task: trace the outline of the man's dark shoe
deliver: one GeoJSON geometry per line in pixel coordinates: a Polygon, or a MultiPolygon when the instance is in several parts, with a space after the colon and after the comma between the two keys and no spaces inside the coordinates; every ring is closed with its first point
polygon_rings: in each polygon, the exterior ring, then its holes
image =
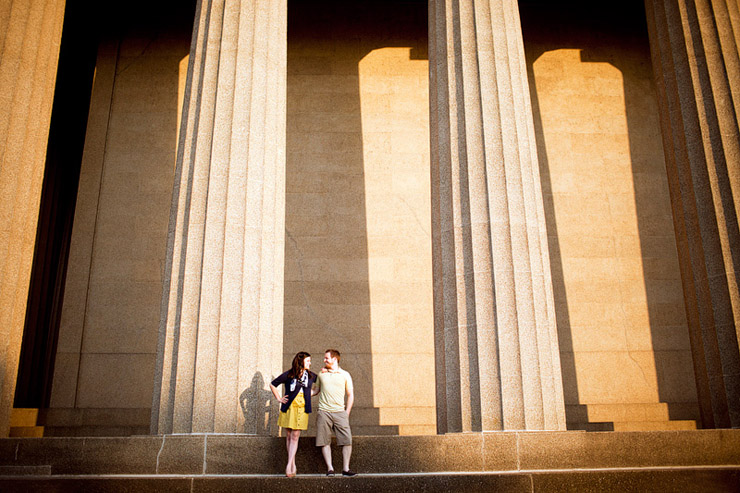
{"type": "Polygon", "coordinates": [[[352,471],[353,470],[346,470],[348,471],[343,471],[342,474],[343,476],[350,477],[356,476],[357,473],[352,471]]]}
{"type": "Polygon", "coordinates": [[[335,471],[333,470],[329,470],[326,474],[326,476],[333,477],[335,475],[335,471]]]}

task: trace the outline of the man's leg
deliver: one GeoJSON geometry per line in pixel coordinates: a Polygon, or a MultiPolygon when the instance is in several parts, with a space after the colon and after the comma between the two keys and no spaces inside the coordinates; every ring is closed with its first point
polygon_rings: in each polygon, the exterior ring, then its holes
{"type": "Polygon", "coordinates": [[[350,459],[352,450],[352,446],[350,445],[346,445],[342,447],[343,469],[344,473],[345,472],[350,470],[350,459]]]}
{"type": "Polygon", "coordinates": [[[356,474],[350,471],[350,460],[352,449],[352,438],[351,429],[349,423],[349,418],[346,412],[339,412],[334,414],[334,430],[337,437],[337,444],[342,446],[342,457],[343,467],[342,471],[344,476],[353,476],[356,474]]]}
{"type": "Polygon", "coordinates": [[[333,471],[332,457],[331,452],[331,448],[330,444],[325,446],[321,447],[322,455],[326,464],[327,468],[327,471],[333,471]]]}
{"type": "Polygon", "coordinates": [[[330,445],[331,443],[331,418],[328,413],[319,410],[317,417],[316,446],[321,448],[323,458],[324,458],[327,468],[327,472],[333,472],[332,458],[330,445]]]}

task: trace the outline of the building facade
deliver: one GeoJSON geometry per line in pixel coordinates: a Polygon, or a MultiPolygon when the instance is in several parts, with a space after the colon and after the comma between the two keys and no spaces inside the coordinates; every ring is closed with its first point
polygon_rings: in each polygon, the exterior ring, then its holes
{"type": "Polygon", "coordinates": [[[736,259],[740,250],[736,200],[740,143],[735,97],[740,97],[740,67],[735,30],[740,14],[734,1],[651,0],[607,5],[502,0],[370,2],[206,1],[95,7],[49,0],[7,2],[0,15],[4,147],[2,153],[2,336],[5,341],[0,424],[7,431],[12,407],[38,407],[47,435],[127,435],[147,433],[276,433],[276,411],[266,386],[301,349],[312,353],[317,363],[328,346],[342,351],[342,366],[354,376],[357,398],[352,422],[357,434],[421,434],[507,430],[642,430],[740,426],[740,347],[738,343],[736,259]],[[92,34],[79,21],[92,11],[102,21],[92,34]]]}

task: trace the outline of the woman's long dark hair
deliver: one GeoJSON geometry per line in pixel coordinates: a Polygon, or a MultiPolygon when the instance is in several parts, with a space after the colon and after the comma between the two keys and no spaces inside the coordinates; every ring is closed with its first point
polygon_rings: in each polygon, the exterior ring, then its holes
{"type": "Polygon", "coordinates": [[[296,379],[301,377],[304,369],[304,362],[305,358],[310,357],[309,353],[302,351],[296,354],[292,362],[291,368],[288,373],[288,377],[292,379],[296,379]]]}

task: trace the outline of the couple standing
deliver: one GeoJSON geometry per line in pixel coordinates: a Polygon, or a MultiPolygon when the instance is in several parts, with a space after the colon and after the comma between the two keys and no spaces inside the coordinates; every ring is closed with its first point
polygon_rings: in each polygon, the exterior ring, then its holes
{"type": "Polygon", "coordinates": [[[272,392],[281,405],[278,425],[286,430],[286,445],[288,453],[288,462],[286,468],[286,476],[293,478],[296,474],[295,458],[301,430],[306,430],[308,426],[308,415],[311,411],[311,397],[319,394],[319,406],[317,420],[316,446],[320,447],[327,467],[327,476],[334,476],[330,444],[332,429],[337,437],[337,445],[342,446],[343,469],[341,475],[350,477],[356,474],[349,469],[352,438],[349,422],[349,418],[354,400],[353,384],[350,374],[339,367],[340,353],[334,349],[327,349],[324,355],[324,367],[318,375],[310,371],[311,357],[308,352],[298,352],[294,358],[290,369],[273,380],[270,385],[272,392]],[[285,393],[281,398],[277,385],[284,385],[285,393]],[[345,410],[345,394],[348,398],[345,410]]]}

